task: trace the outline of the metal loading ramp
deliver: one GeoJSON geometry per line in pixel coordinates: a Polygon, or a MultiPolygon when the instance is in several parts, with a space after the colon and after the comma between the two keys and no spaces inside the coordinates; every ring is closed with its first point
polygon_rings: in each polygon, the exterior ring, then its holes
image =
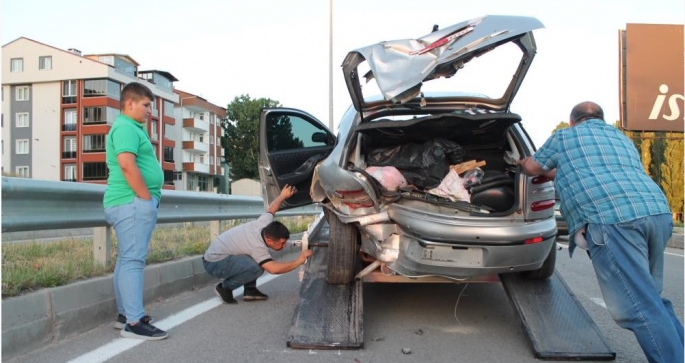
{"type": "Polygon", "coordinates": [[[326,282],[327,247],[314,247],[312,256],[306,264],[305,272],[300,291],[300,301],[294,313],[293,324],[288,337],[287,346],[296,349],[363,349],[362,311],[363,307],[362,298],[362,282],[356,280],[348,285],[331,285],[326,282]]]}
{"type": "Polygon", "coordinates": [[[532,280],[524,278],[516,274],[501,274],[500,279],[511,303],[522,322],[533,349],[536,358],[550,360],[614,360],[617,354],[610,349],[598,328],[556,270],[548,280],[532,280]]]}

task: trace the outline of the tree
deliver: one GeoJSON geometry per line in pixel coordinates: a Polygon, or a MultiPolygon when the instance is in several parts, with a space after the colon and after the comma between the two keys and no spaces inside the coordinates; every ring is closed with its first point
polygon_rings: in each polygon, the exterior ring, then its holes
{"type": "Polygon", "coordinates": [[[552,130],[552,134],[559,130],[570,127],[570,125],[568,122],[562,121],[552,130]]]}
{"type": "Polygon", "coordinates": [[[672,212],[680,218],[683,212],[684,195],[683,188],[684,179],[683,170],[683,149],[684,145],[682,133],[677,138],[675,133],[671,133],[664,143],[664,158],[665,162],[660,165],[661,183],[661,187],[668,201],[672,212]]]}
{"type": "Polygon", "coordinates": [[[641,161],[644,169],[647,174],[652,177],[651,169],[652,157],[651,149],[654,139],[655,134],[652,132],[641,132],[641,138],[638,151],[640,152],[641,161]]]}
{"type": "Polygon", "coordinates": [[[654,138],[650,147],[651,158],[652,158],[649,168],[649,172],[648,173],[657,184],[661,186],[661,165],[665,162],[664,155],[665,144],[666,134],[663,132],[655,132],[654,138]]]}
{"type": "Polygon", "coordinates": [[[280,102],[266,98],[251,99],[249,95],[240,95],[227,105],[227,118],[221,121],[221,125],[224,130],[224,135],[222,139],[222,146],[225,150],[226,162],[230,165],[229,176],[232,181],[244,178],[259,179],[258,166],[259,141],[258,137],[259,129],[259,119],[262,108],[280,107],[280,102]]]}

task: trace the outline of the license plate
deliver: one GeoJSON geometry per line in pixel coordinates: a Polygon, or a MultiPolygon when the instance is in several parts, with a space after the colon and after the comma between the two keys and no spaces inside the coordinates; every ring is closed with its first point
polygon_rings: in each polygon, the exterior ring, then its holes
{"type": "Polygon", "coordinates": [[[464,249],[445,246],[432,246],[423,249],[422,255],[423,260],[429,260],[435,262],[440,262],[458,265],[459,266],[483,266],[483,250],[480,248],[468,248],[464,249]]]}

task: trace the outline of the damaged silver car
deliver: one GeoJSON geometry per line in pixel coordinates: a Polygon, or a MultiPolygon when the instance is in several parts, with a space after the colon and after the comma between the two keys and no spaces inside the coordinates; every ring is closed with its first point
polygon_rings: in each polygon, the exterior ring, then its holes
{"type": "Polygon", "coordinates": [[[349,52],[341,65],[352,104],[341,120],[336,135],[317,119],[304,111],[284,108],[264,109],[261,114],[259,171],[266,205],[276,198],[284,184],[295,185],[300,192],[284,202],[283,209],[315,203],[323,205],[330,229],[328,250],[327,281],[333,284],[350,283],[362,264],[372,262],[382,265],[384,271],[409,277],[438,276],[461,280],[499,273],[518,272],[535,279],[547,279],[554,271],[556,251],[553,247],[557,230],[554,216],[555,194],[553,182],[544,177],[528,177],[519,170],[515,160],[534,154],[534,144],[522,126],[520,116],[510,111],[510,106],[537,51],[532,31],[544,27],[536,18],[512,16],[484,16],[432,32],[420,38],[385,41],[349,52]]]}

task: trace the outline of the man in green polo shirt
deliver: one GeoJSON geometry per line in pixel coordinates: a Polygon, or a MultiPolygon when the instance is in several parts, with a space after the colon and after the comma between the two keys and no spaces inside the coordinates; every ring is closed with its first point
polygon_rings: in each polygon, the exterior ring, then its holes
{"type": "Polygon", "coordinates": [[[143,272],[146,262],[148,247],[152,233],[156,225],[157,213],[164,177],[160,164],[145,128],[145,123],[151,113],[151,107],[154,97],[149,88],[140,83],[131,82],[122,89],[120,103],[121,113],[115,121],[107,136],[106,147],[106,160],[109,171],[108,182],[104,197],[106,221],[114,227],[118,243],[118,255],[114,273],[114,288],[118,312],[115,328],[121,329],[121,336],[146,340],[159,340],[167,337],[167,333],[150,324],[150,317],[145,314],[143,302],[143,272]]]}

